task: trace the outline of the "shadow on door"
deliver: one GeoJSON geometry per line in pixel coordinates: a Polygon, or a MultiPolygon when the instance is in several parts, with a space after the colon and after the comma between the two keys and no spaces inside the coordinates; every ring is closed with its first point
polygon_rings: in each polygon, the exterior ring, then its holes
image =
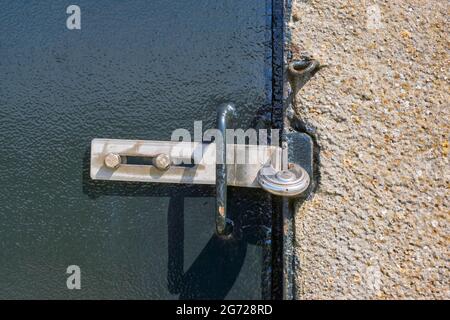
{"type": "MultiPolygon", "coordinates": [[[[256,189],[250,190],[230,187],[229,194],[229,211],[235,225],[232,237],[227,239],[222,238],[212,233],[210,239],[187,270],[184,272],[185,260],[185,219],[189,219],[189,212],[185,212],[185,198],[195,197],[199,198],[215,196],[214,186],[200,185],[191,186],[187,185],[153,184],[110,181],[94,181],[89,177],[90,151],[87,149],[83,161],[83,192],[93,199],[103,196],[146,197],[170,197],[167,216],[167,249],[168,253],[167,268],[167,289],[171,294],[179,295],[179,299],[225,299],[235,283],[240,274],[247,255],[248,245],[255,245],[263,248],[263,257],[259,262],[262,266],[261,281],[256,289],[261,291],[261,298],[270,297],[270,272],[271,268],[270,241],[270,216],[264,208],[268,200],[266,194],[256,189]]],[[[212,217],[215,212],[211,211],[212,217]]]]}

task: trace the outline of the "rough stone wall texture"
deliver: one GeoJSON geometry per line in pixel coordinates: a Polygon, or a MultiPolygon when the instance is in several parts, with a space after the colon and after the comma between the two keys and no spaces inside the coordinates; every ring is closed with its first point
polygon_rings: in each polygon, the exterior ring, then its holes
{"type": "Polygon", "coordinates": [[[295,109],[297,116],[310,128],[320,147],[320,186],[313,198],[298,209],[295,220],[296,228],[296,299],[363,299],[450,298],[449,274],[450,214],[448,139],[449,135],[449,20],[450,2],[446,0],[357,1],[351,0],[294,0],[291,23],[293,57],[298,57],[306,52],[329,66],[320,71],[297,93],[295,109]]]}

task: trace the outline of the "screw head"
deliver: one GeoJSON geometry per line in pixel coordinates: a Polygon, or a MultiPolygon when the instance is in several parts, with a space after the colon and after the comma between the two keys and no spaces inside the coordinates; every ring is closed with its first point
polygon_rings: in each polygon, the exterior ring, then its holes
{"type": "Polygon", "coordinates": [[[121,162],[122,162],[121,159],[120,155],[113,153],[109,153],[105,156],[104,160],[105,166],[109,168],[114,169],[120,166],[121,162]]]}
{"type": "Polygon", "coordinates": [[[171,164],[171,159],[169,155],[165,154],[159,154],[153,159],[153,163],[156,168],[160,170],[168,170],[171,164]]]}

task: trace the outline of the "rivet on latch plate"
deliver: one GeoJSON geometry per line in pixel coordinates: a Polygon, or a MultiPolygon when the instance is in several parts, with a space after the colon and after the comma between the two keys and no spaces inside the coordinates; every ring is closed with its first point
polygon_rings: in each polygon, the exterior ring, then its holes
{"type": "Polygon", "coordinates": [[[111,169],[115,169],[119,167],[121,164],[122,163],[121,156],[117,154],[113,153],[109,153],[105,156],[104,161],[105,166],[111,169]]]}
{"type": "Polygon", "coordinates": [[[164,153],[162,153],[158,155],[153,159],[153,164],[156,168],[160,170],[165,171],[169,169],[171,165],[171,159],[169,155],[164,153]]]}

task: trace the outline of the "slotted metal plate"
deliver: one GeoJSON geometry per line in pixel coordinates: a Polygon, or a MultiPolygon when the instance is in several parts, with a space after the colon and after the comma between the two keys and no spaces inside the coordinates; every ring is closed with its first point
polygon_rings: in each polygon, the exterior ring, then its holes
{"type": "MultiPolygon", "coordinates": [[[[216,147],[215,143],[160,141],[105,139],[94,139],[91,144],[91,160],[90,175],[93,180],[106,180],[144,182],[165,183],[203,184],[215,184],[216,147]],[[168,170],[162,171],[151,165],[129,164],[125,163],[114,169],[108,168],[104,163],[105,156],[110,153],[118,154],[123,157],[137,157],[152,158],[162,153],[170,155],[176,164],[171,166],[168,170]],[[199,163],[190,166],[191,161],[199,163]]],[[[274,146],[265,146],[229,144],[227,150],[228,185],[246,187],[259,187],[257,180],[257,173],[263,165],[270,163],[278,170],[281,166],[281,149],[274,146]]]]}

